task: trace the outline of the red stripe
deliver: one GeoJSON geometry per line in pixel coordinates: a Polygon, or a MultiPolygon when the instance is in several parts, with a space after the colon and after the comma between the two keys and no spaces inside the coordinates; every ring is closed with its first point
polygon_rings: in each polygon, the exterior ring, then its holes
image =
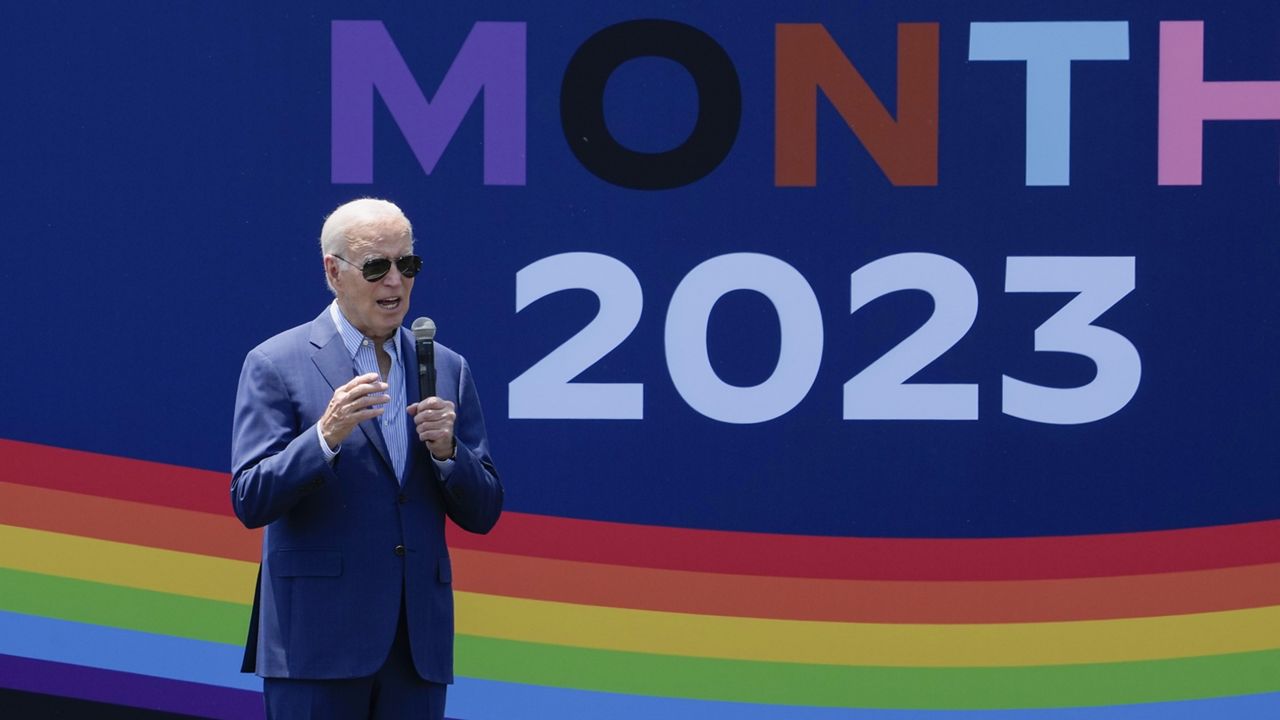
{"type": "Polygon", "coordinates": [[[185,467],[0,439],[0,457],[4,458],[6,474],[4,481],[96,496],[224,515],[233,515],[230,502],[230,474],[185,467]]]}
{"type": "Polygon", "coordinates": [[[489,536],[474,536],[450,526],[449,542],[455,547],[505,554],[688,571],[772,576],[862,580],[1022,580],[1133,575],[1200,570],[1280,562],[1280,520],[1211,527],[1137,533],[985,539],[860,538],[788,535],[685,529],[506,513],[489,536]]]}
{"type": "MultiPolygon", "coordinates": [[[[450,541],[456,547],[506,554],[641,567],[763,576],[869,580],[1023,580],[1134,575],[1202,570],[1280,562],[1280,520],[1188,529],[1133,533],[1019,538],[963,539],[864,538],[789,535],[659,527],[506,512],[494,532],[482,538],[450,528],[450,541]]],[[[0,439],[0,447],[13,482],[118,499],[226,515],[229,511],[229,475],[0,439]]]]}

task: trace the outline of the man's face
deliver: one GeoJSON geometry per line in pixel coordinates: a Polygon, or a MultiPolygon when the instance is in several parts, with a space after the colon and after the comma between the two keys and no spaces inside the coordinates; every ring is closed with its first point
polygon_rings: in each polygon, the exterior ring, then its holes
{"type": "Polygon", "coordinates": [[[329,256],[324,259],[326,271],[335,290],[339,307],[349,322],[366,336],[377,341],[382,341],[392,336],[401,325],[408,310],[413,279],[404,277],[394,265],[396,259],[412,253],[412,239],[409,229],[399,219],[390,219],[359,227],[349,232],[348,248],[341,254],[350,264],[329,256]],[[394,262],[386,275],[374,282],[365,281],[360,269],[367,261],[383,257],[394,262]]]}

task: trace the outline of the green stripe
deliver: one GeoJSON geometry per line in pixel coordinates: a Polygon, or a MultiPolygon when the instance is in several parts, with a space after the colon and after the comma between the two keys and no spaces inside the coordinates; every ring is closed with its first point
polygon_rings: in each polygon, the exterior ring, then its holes
{"type": "Polygon", "coordinates": [[[459,635],[455,647],[456,670],[460,675],[510,682],[643,695],[787,705],[914,709],[997,709],[1090,706],[1157,702],[1280,691],[1280,650],[1169,660],[1102,664],[976,668],[910,668],[819,665],[741,661],[596,650],[459,635]]]}
{"type": "MultiPolygon", "coordinates": [[[[455,650],[458,674],[501,681],[632,694],[803,706],[933,709],[983,709],[1088,706],[1157,702],[1280,691],[1280,650],[1194,658],[1110,664],[984,668],[903,668],[756,662],[598,650],[459,635],[455,650]]],[[[248,606],[0,568],[0,610],[235,645],[243,642],[249,614],[248,606]]]]}
{"type": "Polygon", "coordinates": [[[181,595],[157,592],[0,568],[0,610],[152,633],[230,644],[244,644],[250,613],[250,606],[181,595]]]}

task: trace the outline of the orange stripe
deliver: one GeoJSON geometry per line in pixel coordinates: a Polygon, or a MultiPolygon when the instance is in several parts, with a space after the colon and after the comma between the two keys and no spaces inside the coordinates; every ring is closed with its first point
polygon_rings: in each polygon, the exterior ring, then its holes
{"type": "Polygon", "coordinates": [[[233,517],[16,484],[0,481],[0,524],[57,532],[152,547],[255,562],[260,558],[261,530],[248,531],[233,517]]]}
{"type": "Polygon", "coordinates": [[[453,549],[456,588],[470,592],[591,605],[700,614],[803,620],[880,623],[998,623],[1112,619],[1186,614],[1280,605],[1280,564],[1124,577],[1023,581],[868,581],[786,578],[692,572],[589,563],[453,549]]]}

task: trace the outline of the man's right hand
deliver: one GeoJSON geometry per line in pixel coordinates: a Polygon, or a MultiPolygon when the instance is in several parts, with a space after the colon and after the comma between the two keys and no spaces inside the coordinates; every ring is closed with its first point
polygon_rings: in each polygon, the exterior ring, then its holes
{"type": "Polygon", "coordinates": [[[319,421],[319,427],[324,440],[330,449],[336,450],[339,446],[360,422],[380,416],[384,411],[389,398],[385,393],[388,387],[387,383],[381,382],[377,373],[369,373],[356,377],[336,389],[324,413],[319,421]]]}

